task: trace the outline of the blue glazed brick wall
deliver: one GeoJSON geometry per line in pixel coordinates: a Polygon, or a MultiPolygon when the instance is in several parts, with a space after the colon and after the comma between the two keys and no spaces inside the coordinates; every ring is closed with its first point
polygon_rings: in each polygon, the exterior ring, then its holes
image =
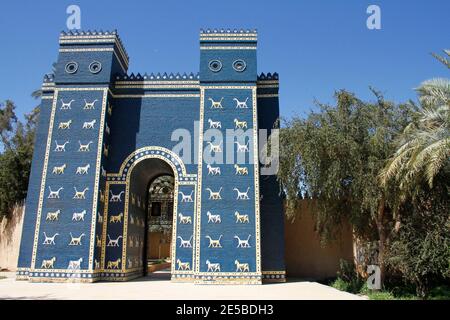
{"type": "Polygon", "coordinates": [[[57,106],[55,114],[46,181],[45,195],[43,203],[36,264],[39,267],[44,259],[56,258],[55,269],[66,269],[70,260],[76,260],[83,257],[82,269],[88,269],[88,263],[90,236],[92,216],[92,202],[94,192],[95,172],[96,166],[101,106],[102,100],[102,91],[90,92],[65,91],[59,93],[57,106]],[[45,239],[44,231],[48,237],[59,232],[54,245],[43,245],[45,239]],[[84,110],[84,99],[90,102],[98,100],[95,110],[84,110]],[[60,210],[59,218],[56,222],[47,219],[47,213],[60,210]],[[72,237],[78,237],[84,233],[80,246],[69,246],[72,237]],[[67,101],[74,100],[71,110],[61,110],[61,101],[67,101]],[[59,199],[48,199],[50,190],[54,191],[62,188],[59,199]],[[86,190],[85,199],[74,199],[75,189],[79,191],[86,190]],[[92,129],[83,129],[83,123],[96,120],[96,126],[92,129]],[[91,142],[88,152],[80,152],[80,141],[83,145],[91,142]],[[78,167],[83,167],[90,166],[87,174],[77,174],[78,167]],[[56,144],[66,144],[64,152],[55,152],[56,144]],[[63,174],[54,174],[55,167],[66,166],[63,174]],[[81,213],[85,211],[84,219],[78,221],[74,217],[74,213],[81,213]],[[71,121],[70,129],[60,129],[61,123],[71,121]]]}
{"type": "MultiPolygon", "coordinates": [[[[253,118],[254,94],[257,84],[256,35],[246,35],[249,41],[201,40],[200,73],[199,78],[192,75],[175,76],[166,74],[154,76],[126,75],[128,59],[123,52],[121,41],[115,39],[108,43],[91,41],[83,44],[87,36],[95,38],[98,34],[63,36],[53,86],[58,93],[52,130],[37,246],[36,269],[52,258],[56,258],[52,267],[31,276],[55,278],[54,272],[65,274],[71,261],[83,258],[80,268],[88,278],[97,279],[125,280],[142,274],[145,240],[144,222],[148,183],[159,174],[173,174],[176,181],[172,266],[172,277],[207,281],[224,279],[221,275],[236,279],[240,278],[242,283],[259,283],[261,270],[284,271],[284,254],[282,206],[275,177],[255,177],[255,165],[246,153],[237,153],[236,141],[253,151],[253,127],[270,128],[278,116],[278,99],[266,98],[257,100],[257,118],[253,118]],[[211,155],[208,135],[203,135],[209,126],[208,120],[220,121],[223,127],[218,130],[225,136],[226,129],[235,129],[235,120],[246,122],[249,131],[230,140],[222,141],[221,154],[234,154],[233,163],[209,163],[221,169],[220,175],[211,175],[206,162],[202,162],[202,171],[198,171],[199,146],[205,156],[211,155]],[[212,60],[220,60],[222,67],[218,72],[212,72],[208,66],[212,60]],[[98,73],[89,72],[89,65],[95,61],[101,62],[102,70],[98,73]],[[77,62],[78,71],[69,75],[64,68],[70,62],[77,62]],[[44,245],[44,231],[49,237],[58,232],[54,245],[44,245]],[[81,246],[69,245],[71,239],[84,233],[81,246]],[[59,199],[49,199],[49,185],[52,191],[62,188],[59,199]],[[247,175],[236,175],[235,162],[249,171],[247,175]],[[232,67],[236,60],[245,61],[245,68],[239,72],[232,67]],[[208,188],[221,194],[221,200],[210,200],[208,188]],[[170,150],[177,149],[183,141],[185,146],[180,159],[170,150]],[[211,248],[208,237],[219,239],[221,248],[211,248]],[[74,199],[75,188],[79,191],[86,189],[85,199],[74,199]],[[236,236],[249,242],[249,248],[239,248],[236,236]],[[208,222],[208,213],[220,216],[220,223],[208,222]],[[222,102],[223,109],[212,109],[210,99],[222,102]],[[60,216],[54,221],[47,219],[47,213],[58,211],[60,216]],[[248,195],[249,200],[239,200],[235,188],[248,195]],[[79,152],[80,144],[90,143],[88,152],[79,152]],[[256,222],[256,204],[260,205],[260,226],[256,222]],[[210,264],[220,263],[220,271],[208,268],[207,259],[210,264]],[[202,117],[203,141],[199,141],[199,122],[202,117]],[[236,108],[236,100],[247,103],[248,108],[236,108]],[[66,143],[64,152],[54,152],[57,145],[66,143]],[[235,212],[248,218],[242,223],[236,220],[235,212]],[[178,214],[191,218],[191,223],[183,223],[178,214]],[[96,100],[94,108],[86,110],[85,104],[96,100]],[[73,214],[85,211],[83,219],[76,219],[73,214]],[[89,164],[88,172],[81,174],[76,172],[89,164]],[[64,174],[53,174],[60,166],[64,166],[64,174]],[[249,268],[238,270],[235,260],[249,268]],[[188,268],[181,268],[177,261],[190,264],[188,268]],[[69,129],[60,129],[67,121],[71,121],[69,129]],[[61,109],[62,105],[73,100],[70,107],[61,109]],[[251,282],[243,273],[251,273],[253,277],[251,282]],[[257,237],[259,229],[261,241],[260,252],[257,237]],[[187,201],[182,195],[192,195],[192,200],[187,201]],[[261,201],[256,198],[259,191],[263,197],[261,201]],[[197,203],[201,194],[201,206],[197,203]]],[[[43,103],[36,139],[37,143],[33,160],[19,264],[20,268],[30,268],[34,233],[52,104],[52,100],[46,99],[43,103]]],[[[273,94],[276,90],[258,88],[258,94],[273,94]]]]}
{"type": "MultiPolygon", "coordinates": [[[[200,271],[207,272],[208,268],[206,263],[207,259],[212,263],[220,263],[222,272],[236,272],[236,267],[233,261],[237,260],[242,263],[249,263],[251,273],[256,271],[255,215],[255,204],[254,165],[249,163],[248,153],[244,153],[246,158],[244,163],[239,163],[240,166],[248,169],[249,175],[239,176],[235,174],[234,164],[213,163],[210,165],[221,168],[221,175],[210,175],[206,163],[203,164],[202,176],[202,193],[200,255],[200,271]],[[243,215],[249,215],[249,223],[236,223],[235,213],[236,211],[243,215]],[[222,248],[210,248],[208,236],[215,240],[222,236],[221,241],[222,248]],[[238,241],[235,236],[245,240],[250,236],[249,240],[250,248],[237,248],[238,241]],[[215,192],[221,189],[221,200],[210,200],[208,188],[215,192]],[[208,222],[208,212],[214,215],[221,214],[221,223],[214,223],[208,222]],[[248,191],[249,200],[237,200],[237,193],[234,188],[242,192],[248,191]]],[[[225,130],[235,128],[234,119],[247,122],[252,130],[252,90],[226,90],[216,89],[205,91],[205,96],[204,129],[209,129],[208,119],[220,120],[222,125],[222,132],[224,139],[226,135],[225,130]],[[218,101],[222,99],[223,109],[212,109],[208,98],[218,101]],[[241,102],[247,99],[248,109],[236,109],[235,97],[241,102]]],[[[215,144],[222,142],[222,151],[220,156],[230,152],[229,147],[234,153],[236,162],[238,157],[237,146],[231,141],[230,145],[224,141],[211,141],[215,144]]],[[[240,140],[241,144],[248,144],[251,150],[254,141],[244,136],[240,140]]],[[[212,151],[205,140],[203,147],[205,155],[212,151]]]]}
{"type": "MultiPolygon", "coordinates": [[[[262,198],[260,203],[261,211],[262,256],[262,268],[266,271],[272,271],[285,270],[284,257],[284,219],[283,200],[281,196],[279,184],[275,175],[263,176],[260,177],[261,192],[262,198]]],[[[258,121],[260,129],[267,129],[269,137],[279,116],[278,96],[271,98],[262,98],[258,99],[258,121]]]]}
{"type": "Polygon", "coordinates": [[[42,99],[39,118],[36,131],[35,144],[29,184],[26,202],[26,207],[23,225],[21,243],[19,255],[18,268],[29,268],[31,264],[31,257],[32,253],[38,201],[41,177],[42,179],[43,164],[43,160],[45,156],[46,142],[49,128],[52,100],[48,99],[42,99]]]}

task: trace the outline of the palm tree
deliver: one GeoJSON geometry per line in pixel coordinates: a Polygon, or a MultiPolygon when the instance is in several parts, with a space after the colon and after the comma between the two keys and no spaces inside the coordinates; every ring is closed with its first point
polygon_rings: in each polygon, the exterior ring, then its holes
{"type": "MultiPolygon", "coordinates": [[[[450,61],[446,58],[441,56],[434,53],[431,54],[438,60],[445,65],[450,69],[450,61]]],[[[443,51],[446,55],[450,57],[450,50],[443,50],[443,51]]]]}
{"type": "MultiPolygon", "coordinates": [[[[431,188],[436,177],[440,173],[450,173],[450,89],[450,79],[437,78],[423,82],[417,90],[421,107],[417,113],[415,118],[405,129],[403,133],[398,140],[398,150],[388,162],[381,174],[381,183],[386,186],[390,180],[394,180],[402,190],[407,192],[416,189],[422,182],[426,181],[431,188]]],[[[433,54],[436,58],[449,68],[450,66],[449,61],[445,58],[433,54]]],[[[445,49],[445,53],[450,57],[450,51],[445,49]]]]}

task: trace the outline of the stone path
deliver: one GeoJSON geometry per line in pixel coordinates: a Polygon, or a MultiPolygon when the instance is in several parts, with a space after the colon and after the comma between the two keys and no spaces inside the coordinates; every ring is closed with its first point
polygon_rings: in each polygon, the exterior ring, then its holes
{"type": "Polygon", "coordinates": [[[94,300],[103,299],[124,300],[131,299],[166,300],[195,300],[199,299],[208,300],[288,300],[302,300],[306,299],[321,300],[363,300],[364,298],[351,294],[314,282],[291,279],[286,283],[245,286],[229,285],[222,286],[210,285],[198,285],[183,283],[171,283],[167,278],[167,273],[157,273],[149,277],[137,279],[129,282],[102,282],[90,284],[32,283],[24,281],[16,281],[14,273],[0,273],[0,278],[5,275],[6,279],[0,279],[0,299],[81,299],[94,300]]]}

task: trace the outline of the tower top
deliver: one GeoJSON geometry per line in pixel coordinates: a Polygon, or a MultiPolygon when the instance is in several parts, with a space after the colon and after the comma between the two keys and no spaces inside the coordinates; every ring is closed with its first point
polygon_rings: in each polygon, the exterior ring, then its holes
{"type": "Polygon", "coordinates": [[[89,45],[111,45],[111,44],[116,46],[126,65],[128,66],[129,62],[129,56],[122,41],[119,36],[117,30],[109,31],[104,31],[102,30],[98,31],[94,30],[80,31],[75,30],[73,31],[63,31],[60,33],[59,42],[62,47],[66,46],[89,45]]]}

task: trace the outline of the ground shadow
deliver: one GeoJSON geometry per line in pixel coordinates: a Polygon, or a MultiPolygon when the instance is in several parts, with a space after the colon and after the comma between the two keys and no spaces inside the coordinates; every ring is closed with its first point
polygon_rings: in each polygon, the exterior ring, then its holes
{"type": "Polygon", "coordinates": [[[159,281],[170,281],[171,279],[171,275],[170,271],[158,271],[160,272],[149,273],[148,275],[138,278],[132,280],[129,282],[140,282],[159,281]]]}
{"type": "Polygon", "coordinates": [[[45,295],[43,296],[32,296],[30,297],[26,296],[12,297],[8,297],[0,296],[0,300],[21,300],[59,300],[54,298],[49,298],[49,296],[45,295]]]}

